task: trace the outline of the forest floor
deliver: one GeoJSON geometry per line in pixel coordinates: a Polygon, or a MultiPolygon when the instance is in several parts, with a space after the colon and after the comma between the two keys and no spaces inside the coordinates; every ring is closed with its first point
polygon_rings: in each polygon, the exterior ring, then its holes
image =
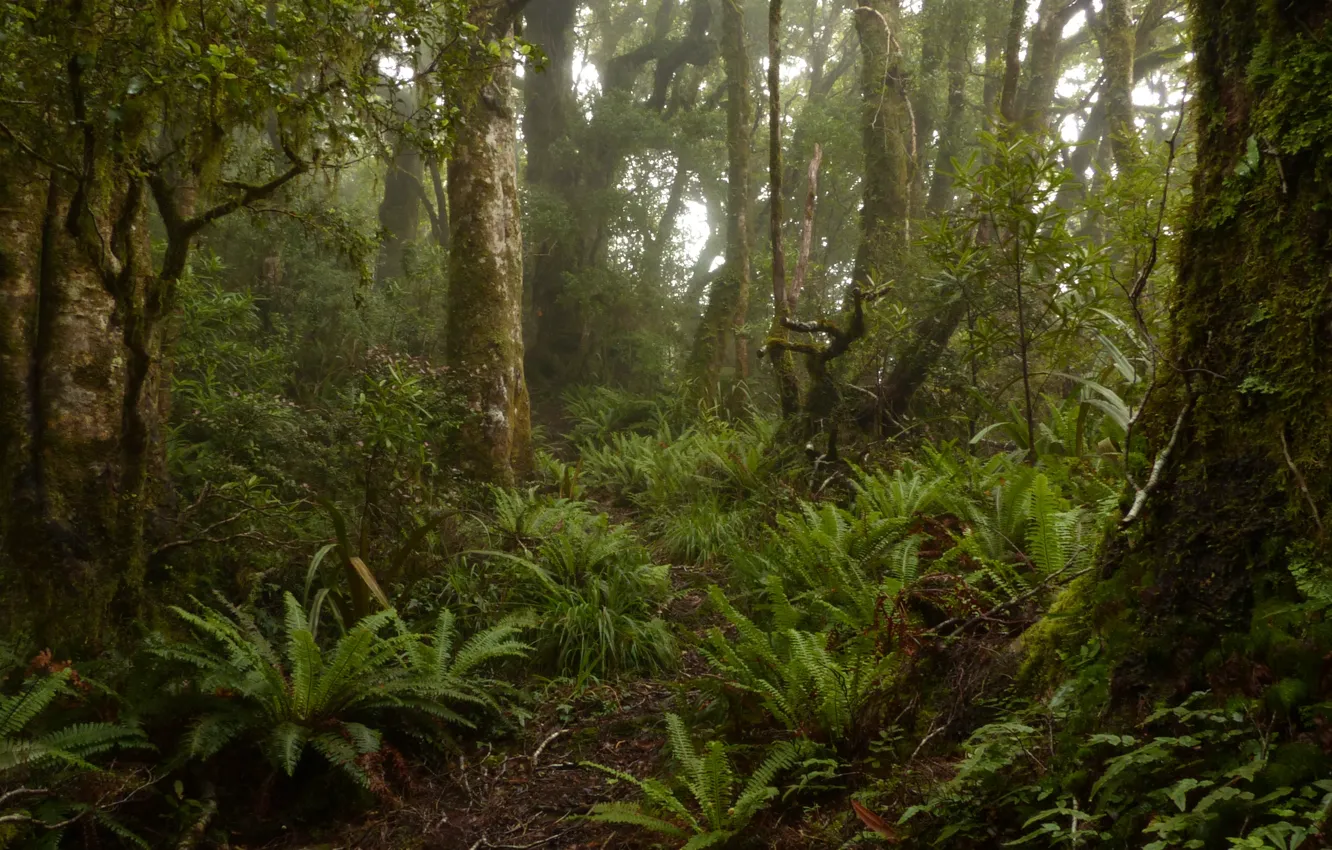
{"type": "MultiPolygon", "coordinates": [[[[584,764],[591,762],[638,777],[659,776],[667,748],[662,717],[684,696],[698,696],[697,680],[710,674],[705,661],[692,649],[685,649],[680,668],[669,678],[643,678],[579,688],[566,684],[546,692],[519,732],[507,740],[475,746],[467,753],[429,767],[405,754],[410,766],[399,796],[382,800],[378,806],[313,842],[292,836],[257,846],[270,850],[353,850],[419,848],[423,850],[535,850],[539,848],[622,848],[630,850],[655,846],[648,834],[582,819],[595,803],[634,798],[636,789],[584,764]]],[[[713,580],[698,567],[681,565],[671,570],[675,591],[664,617],[699,635],[714,623],[703,615],[706,595],[700,588],[713,580]]],[[[819,846],[806,832],[810,820],[781,819],[771,811],[749,826],[769,847],[789,850],[819,846]]]]}

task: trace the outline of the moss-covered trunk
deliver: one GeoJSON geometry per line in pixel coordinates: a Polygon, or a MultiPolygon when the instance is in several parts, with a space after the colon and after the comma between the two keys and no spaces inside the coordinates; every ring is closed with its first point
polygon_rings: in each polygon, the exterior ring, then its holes
{"type": "MultiPolygon", "coordinates": [[[[509,484],[531,467],[530,410],[524,372],[522,326],[523,268],[516,157],[516,123],[512,100],[513,61],[478,54],[469,81],[447,174],[451,221],[449,306],[447,350],[450,367],[464,394],[470,413],[461,430],[459,453],[463,467],[477,479],[509,484]]],[[[512,20],[492,17],[503,12],[482,6],[474,14],[479,28],[494,40],[512,33],[512,20]]]]}
{"type": "Polygon", "coordinates": [[[1179,257],[1179,275],[1173,305],[1174,327],[1161,385],[1152,395],[1146,432],[1154,451],[1168,444],[1178,421],[1178,438],[1165,462],[1160,486],[1148,499],[1130,545],[1109,564],[1140,589],[1133,596],[1149,634],[1168,638],[1151,642],[1164,664],[1192,667],[1219,646],[1221,632],[1249,628],[1253,605],[1290,586],[1289,567],[1327,576],[1328,562],[1323,526],[1332,509],[1332,289],[1332,5],[1325,0],[1275,4],[1251,0],[1195,0],[1192,15],[1196,61],[1193,113],[1199,139],[1192,200],[1179,257]]]}
{"type": "MultiPolygon", "coordinates": [[[[782,0],[770,0],[769,13],[767,86],[769,113],[769,175],[770,231],[774,314],[769,334],[772,340],[785,341],[790,337],[782,320],[794,318],[794,300],[788,290],[782,228],[783,224],[781,106],[780,89],[782,0]]],[[[784,417],[792,417],[800,411],[800,389],[790,352],[783,346],[766,346],[777,382],[781,410],[784,417]]]]}
{"type": "Polygon", "coordinates": [[[155,283],[146,265],[149,252],[145,204],[137,187],[126,194],[95,183],[88,187],[85,204],[116,224],[114,231],[68,215],[75,193],[72,179],[51,178],[39,164],[22,157],[0,155],[0,620],[7,632],[24,631],[45,642],[77,651],[98,642],[113,610],[130,611],[143,579],[145,522],[163,464],[160,428],[166,405],[160,364],[161,334],[149,298],[155,283]],[[96,257],[75,231],[82,226],[111,249],[96,257]]]}
{"type": "Polygon", "coordinates": [[[855,261],[853,284],[864,289],[885,282],[897,273],[907,239],[910,186],[910,141],[912,137],[912,121],[903,83],[900,52],[892,29],[896,24],[897,9],[890,0],[869,0],[854,11],[861,52],[862,133],[865,163],[861,215],[861,239],[855,261]]]}
{"type": "Polygon", "coordinates": [[[1099,25],[1094,30],[1100,49],[1104,82],[1099,105],[1103,104],[1109,139],[1115,163],[1121,169],[1127,168],[1138,159],[1137,131],[1135,125],[1132,99],[1135,32],[1127,0],[1105,0],[1099,25]]]}
{"type": "Polygon", "coordinates": [[[704,399],[716,402],[719,383],[724,368],[729,368],[740,378],[746,362],[742,338],[737,334],[747,313],[750,272],[749,219],[749,162],[751,107],[749,96],[749,66],[745,38],[743,9],[739,0],[722,0],[722,52],[726,75],[728,164],[727,175],[726,245],[724,266],[711,282],[707,307],[695,338],[690,371],[698,393],[704,399]]]}

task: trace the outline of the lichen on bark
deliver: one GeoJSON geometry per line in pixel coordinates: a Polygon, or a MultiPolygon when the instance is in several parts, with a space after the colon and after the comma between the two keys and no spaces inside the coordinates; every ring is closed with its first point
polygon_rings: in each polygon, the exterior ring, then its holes
{"type": "MultiPolygon", "coordinates": [[[[516,122],[512,100],[513,59],[495,62],[479,55],[470,74],[449,168],[448,191],[452,225],[447,350],[449,363],[471,413],[461,430],[459,456],[465,469],[479,479],[508,485],[531,467],[530,414],[523,362],[522,313],[523,285],[522,241],[517,183],[516,122]]],[[[483,31],[496,41],[512,34],[512,20],[492,17],[506,13],[482,6],[475,13],[483,31]]]]}

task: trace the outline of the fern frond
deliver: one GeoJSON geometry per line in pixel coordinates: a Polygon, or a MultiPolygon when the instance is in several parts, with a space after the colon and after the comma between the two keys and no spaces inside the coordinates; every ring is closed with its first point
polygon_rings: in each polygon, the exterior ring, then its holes
{"type": "Polygon", "coordinates": [[[625,802],[608,802],[595,804],[587,817],[592,820],[605,823],[632,826],[678,839],[684,838],[689,834],[674,823],[645,814],[639,805],[625,802]]]}

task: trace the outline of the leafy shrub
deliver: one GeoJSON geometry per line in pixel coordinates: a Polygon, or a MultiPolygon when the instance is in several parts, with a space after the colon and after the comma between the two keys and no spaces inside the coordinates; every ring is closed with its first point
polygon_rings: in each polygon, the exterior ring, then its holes
{"type": "Polygon", "coordinates": [[[181,687],[202,699],[203,709],[184,738],[186,756],[206,760],[236,740],[258,748],[274,767],[292,776],[308,747],[365,788],[382,782],[373,765],[383,739],[377,725],[393,722],[404,732],[435,744],[444,742],[442,723],[473,729],[475,722],[463,713],[475,709],[497,711],[494,682],[482,675],[483,666],[498,659],[523,656],[530,648],[516,639],[517,628],[503,625],[481,633],[457,647],[453,615],[442,612],[431,636],[408,631],[391,608],[359,620],[327,651],[316,641],[317,620],[312,621],[291,594],[286,595],[282,646],[275,648],[248,613],[228,605],[227,613],[202,606],[198,614],[179,608],[172,609],[195,634],[195,642],[157,645],[153,653],[190,671],[181,687]]]}
{"type": "Polygon", "coordinates": [[[800,764],[803,748],[790,742],[781,742],[772,746],[761,763],[738,790],[739,778],[722,741],[709,741],[700,752],[695,748],[681,719],[671,712],[666,715],[669,748],[678,768],[678,792],[665,783],[652,779],[640,779],[629,774],[592,763],[583,763],[638,787],[644,794],[644,801],[595,804],[589,817],[600,822],[632,826],[682,842],[682,850],[697,850],[722,844],[741,832],[780,792],[774,784],[776,777],[800,764]]]}
{"type": "Polygon", "coordinates": [[[1009,837],[1013,845],[1137,847],[1153,850],[1222,846],[1292,850],[1319,835],[1332,809],[1332,783],[1323,760],[1307,752],[1308,745],[1292,742],[1283,747],[1254,704],[1217,705],[1205,694],[1196,694],[1181,705],[1161,709],[1146,717],[1136,734],[1097,732],[1077,737],[1062,736],[1056,726],[1067,716],[1058,694],[1049,706],[977,728],[965,745],[966,755],[953,778],[932,790],[926,803],[909,808],[901,818],[938,844],[992,847],[997,835],[1009,837]]]}

